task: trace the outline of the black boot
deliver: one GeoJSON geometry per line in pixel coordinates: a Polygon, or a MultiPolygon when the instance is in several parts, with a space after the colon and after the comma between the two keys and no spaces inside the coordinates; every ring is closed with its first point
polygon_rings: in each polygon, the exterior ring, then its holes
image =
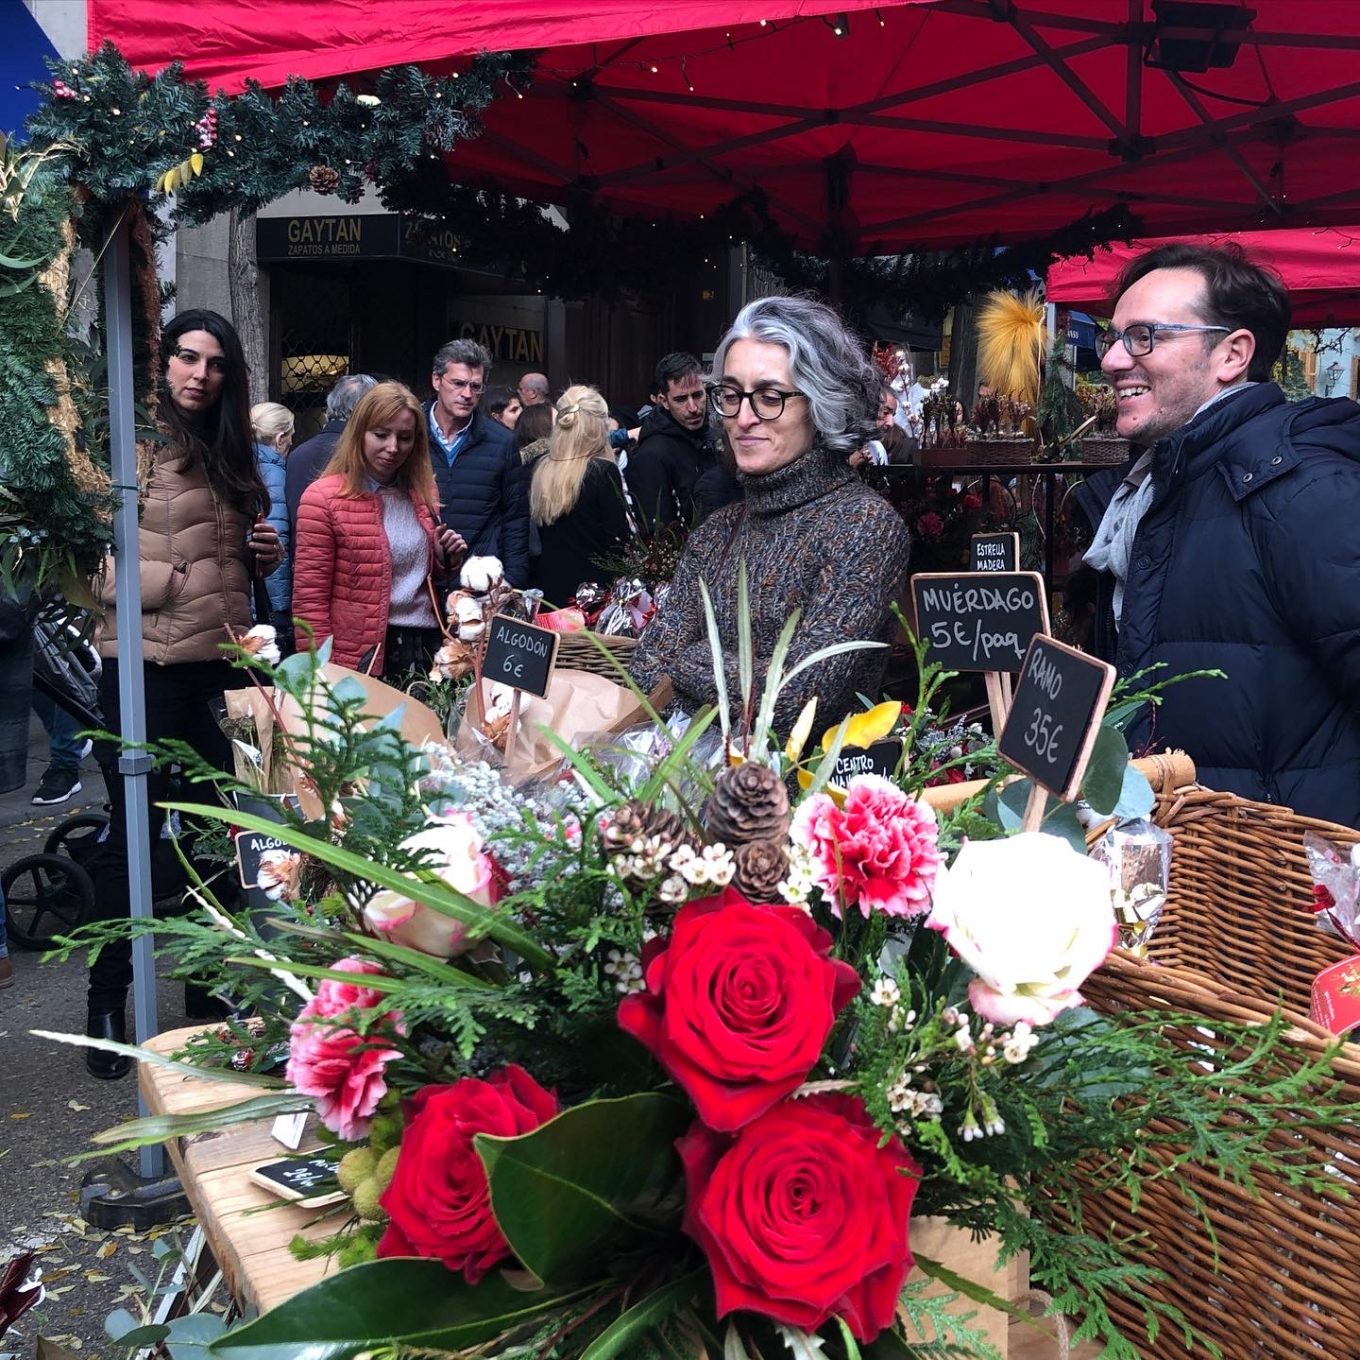
{"type": "MultiPolygon", "coordinates": [[[[121,1043],[126,1042],[124,1011],[121,1006],[115,1010],[89,1010],[86,1031],[88,1037],[115,1041],[121,1043]]],[[[126,1055],[94,1049],[85,1049],[85,1060],[88,1071],[96,1078],[107,1080],[122,1078],[131,1070],[132,1060],[126,1055]]]]}

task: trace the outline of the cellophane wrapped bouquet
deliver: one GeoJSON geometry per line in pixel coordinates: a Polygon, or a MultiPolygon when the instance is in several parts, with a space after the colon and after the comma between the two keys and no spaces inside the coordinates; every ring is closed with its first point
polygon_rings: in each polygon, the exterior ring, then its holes
{"type": "MultiPolygon", "coordinates": [[[[753,1360],[998,1354],[972,1320],[978,1305],[1016,1307],[913,1249],[913,1227],[931,1216],[1028,1263],[1032,1281],[1111,1356],[1137,1360],[1105,1309],[1111,1292],[1137,1297],[1153,1271],[1082,1228],[1082,1183],[1135,1182],[1145,1169],[1144,1129],[1169,1119],[1196,1129],[1194,1153],[1246,1185],[1270,1152],[1255,1135],[1263,1120],[1339,1118],[1301,1099],[1302,1079],[1271,1066],[1269,1036],[1242,1031],[1243,1063],[1229,1076],[1207,1063],[1189,1068],[1146,1016],[1099,1017],[1082,1006],[1081,985],[1115,942],[1108,874],[1062,835],[1007,834],[972,801],[943,816],[921,794],[953,762],[986,763],[975,743],[922,742],[911,724],[940,707],[938,668],[923,663],[919,702],[840,716],[818,744],[810,705],[785,741],[771,727],[790,631],[757,685],[750,655],[740,665],[745,690],[677,731],[658,722],[649,740],[567,749],[555,777],[512,788],[491,766],[402,742],[395,719],[366,721],[358,686],[322,682],[317,657],[304,652],[259,676],[305,712],[290,738],[313,818],[285,807],[277,824],[203,802],[181,806],[182,818],[269,831],[285,844],[262,875],[266,908],[229,901],[227,873],[196,891],[204,913],[159,923],[159,941],[185,975],[213,981],[242,1017],[199,1032],[180,1060],[261,1088],[220,1123],[312,1110],[344,1198],[295,1251],[333,1256],[338,1272],[214,1342],[219,1356],[670,1357],[753,1360]],[[895,731],[905,739],[896,772],[834,781],[839,755],[895,731]]],[[[1193,1335],[1192,1320],[1157,1302],[1147,1322],[1193,1335]]],[[[182,748],[171,751],[192,777],[230,784],[182,748]]],[[[133,1126],[104,1136],[104,1149],[132,1146],[148,1133],[133,1126]]]]}

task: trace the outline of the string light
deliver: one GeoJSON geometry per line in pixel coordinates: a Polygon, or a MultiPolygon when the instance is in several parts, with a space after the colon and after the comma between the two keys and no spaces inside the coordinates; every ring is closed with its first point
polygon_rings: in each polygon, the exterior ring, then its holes
{"type": "Polygon", "coordinates": [[[681,71],[681,75],[690,93],[695,92],[695,88],[692,82],[688,76],[686,62],[685,58],[681,58],[680,65],[681,71]]]}

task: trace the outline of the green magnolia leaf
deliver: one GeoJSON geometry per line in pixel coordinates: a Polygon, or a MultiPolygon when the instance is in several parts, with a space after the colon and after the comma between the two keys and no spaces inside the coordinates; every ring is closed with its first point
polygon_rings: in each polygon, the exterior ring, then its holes
{"type": "Polygon", "coordinates": [[[444,884],[413,878],[287,825],[225,807],[182,803],[164,803],[161,807],[188,815],[268,834],[328,865],[356,877],[393,890],[443,915],[472,925],[519,955],[527,964],[544,969],[553,967],[554,959],[536,941],[495,910],[485,908],[444,884]]]}
{"type": "Polygon", "coordinates": [[[226,1360],[350,1360],[366,1351],[401,1344],[424,1349],[452,1349],[476,1344],[558,1308],[586,1291],[524,1290],[513,1286],[497,1273],[487,1276],[475,1288],[435,1260],[389,1259],[360,1265],[326,1278],[254,1320],[211,1343],[211,1353],[226,1360]]]}
{"type": "Polygon", "coordinates": [[[1120,795],[1111,815],[1120,820],[1147,817],[1156,805],[1156,795],[1147,778],[1131,762],[1126,765],[1120,795]]]}
{"type": "Polygon", "coordinates": [[[664,1321],[692,1299],[705,1282],[709,1272],[704,1266],[669,1285],[653,1292],[624,1312],[590,1344],[581,1356],[581,1360],[611,1360],[617,1356],[628,1357],[634,1344],[640,1341],[651,1328],[664,1321]]]}
{"type": "Polygon", "coordinates": [[[1095,811],[1104,815],[1110,813],[1118,803],[1123,786],[1125,771],[1128,765],[1128,750],[1122,734],[1111,727],[1101,726],[1098,731],[1081,785],[1081,794],[1095,811]]]}
{"type": "Polygon", "coordinates": [[[617,1099],[595,1100],[570,1108],[532,1132],[512,1139],[479,1134],[473,1140],[487,1171],[493,1214],[517,1257],[538,1278],[549,1283],[574,1282],[586,1274],[599,1274],[607,1251],[623,1247],[640,1238],[665,1235],[670,1225],[665,1220],[682,1171],[673,1144],[693,1118],[685,1103],[658,1093],[641,1093],[617,1099]]]}

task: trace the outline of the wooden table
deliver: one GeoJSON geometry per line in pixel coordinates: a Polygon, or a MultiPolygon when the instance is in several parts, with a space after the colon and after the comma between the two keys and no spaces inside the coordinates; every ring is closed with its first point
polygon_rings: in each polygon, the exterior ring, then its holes
{"type": "MultiPolygon", "coordinates": [[[[288,1244],[297,1233],[312,1240],[334,1233],[343,1220],[340,1216],[323,1217],[324,1211],[301,1209],[265,1191],[248,1178],[252,1167],[288,1156],[288,1151],[271,1136],[268,1125],[256,1121],[169,1141],[166,1146],[184,1190],[234,1298],[243,1307],[265,1312],[335,1270],[330,1258],[298,1262],[288,1244]]],[[[142,1064],[139,1070],[140,1087],[152,1114],[181,1114],[222,1108],[257,1095],[258,1089],[230,1082],[191,1077],[158,1065],[142,1064]]],[[[1052,1341],[1018,1322],[1010,1326],[1008,1360],[1058,1360],[1059,1351],[1052,1341]]],[[[147,1046],[167,1054],[183,1048],[198,1026],[157,1035],[147,1046]]],[[[1085,1345],[1072,1351],[1072,1360],[1094,1360],[1101,1348],[1085,1345]]],[[[310,1151],[318,1144],[308,1138],[300,1150],[310,1151]]]]}

